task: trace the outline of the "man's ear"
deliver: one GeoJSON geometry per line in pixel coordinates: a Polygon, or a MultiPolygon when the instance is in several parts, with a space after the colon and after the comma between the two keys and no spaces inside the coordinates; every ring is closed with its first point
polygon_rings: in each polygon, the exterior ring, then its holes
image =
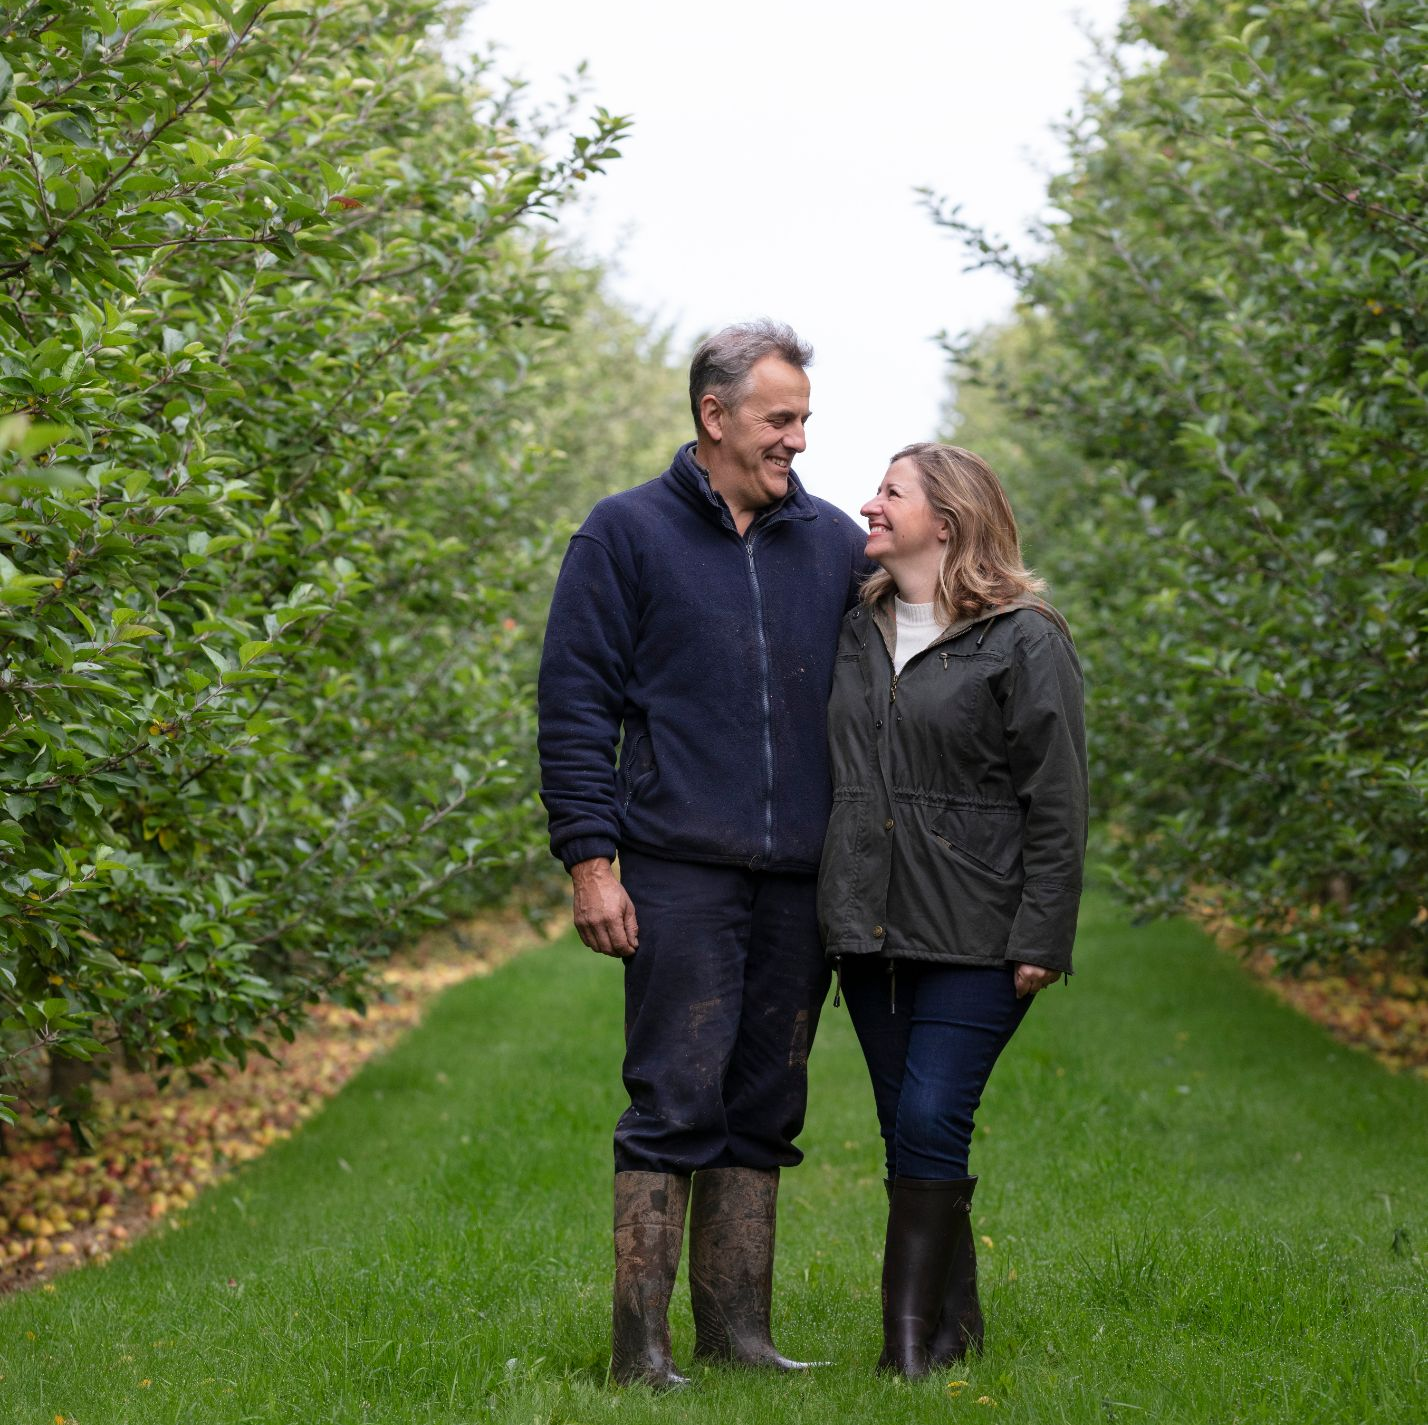
{"type": "Polygon", "coordinates": [[[707,392],[700,399],[700,415],[701,433],[716,442],[722,439],[724,422],[727,414],[722,404],[714,394],[707,392]]]}

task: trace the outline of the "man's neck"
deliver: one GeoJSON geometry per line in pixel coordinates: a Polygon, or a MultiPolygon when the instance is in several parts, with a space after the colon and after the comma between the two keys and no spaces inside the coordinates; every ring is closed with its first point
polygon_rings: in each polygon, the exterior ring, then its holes
{"type": "Polygon", "coordinates": [[[760,508],[745,508],[730,497],[728,483],[720,480],[720,464],[718,447],[706,444],[703,440],[698,440],[693,453],[693,458],[708,480],[710,487],[724,502],[729,511],[738,534],[742,536],[760,512],[760,508]]]}

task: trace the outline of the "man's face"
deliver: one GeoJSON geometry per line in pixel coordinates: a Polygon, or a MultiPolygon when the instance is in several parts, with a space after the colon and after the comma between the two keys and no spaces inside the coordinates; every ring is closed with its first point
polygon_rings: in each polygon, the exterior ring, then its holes
{"type": "Polygon", "coordinates": [[[715,405],[706,422],[719,440],[711,456],[711,471],[721,495],[735,512],[762,509],[787,495],[789,470],[794,456],[806,449],[805,424],[809,417],[810,382],[804,372],[774,355],[762,358],[751,367],[749,390],[733,411],[715,405]]]}

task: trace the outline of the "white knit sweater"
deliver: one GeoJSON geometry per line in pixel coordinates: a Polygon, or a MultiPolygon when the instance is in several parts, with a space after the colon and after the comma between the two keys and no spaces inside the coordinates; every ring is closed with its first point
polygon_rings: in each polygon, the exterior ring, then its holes
{"type": "Polygon", "coordinates": [[[894,657],[894,672],[898,675],[909,660],[928,646],[948,626],[935,617],[935,603],[909,604],[895,597],[895,617],[896,633],[894,657]]]}

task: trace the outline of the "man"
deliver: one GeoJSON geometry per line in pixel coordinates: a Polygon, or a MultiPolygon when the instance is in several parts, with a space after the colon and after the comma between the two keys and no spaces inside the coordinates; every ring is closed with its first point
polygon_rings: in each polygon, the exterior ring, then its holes
{"type": "Polygon", "coordinates": [[[615,1381],[666,1388],[686,1383],[671,1362],[667,1315],[690,1200],[690,1274],[698,1358],[786,1370],[802,1368],[776,1351],[769,1330],[778,1169],[797,1163],[806,1099],[806,1061],[829,980],[815,915],[815,878],[831,800],[824,723],[840,624],[865,570],[863,532],[844,513],[804,492],[791,467],[805,445],[811,351],[788,327],[765,321],[731,327],[704,341],[691,364],[690,391],[696,434],[660,478],[600,501],[570,543],[551,609],[540,674],[540,754],[552,849],[572,874],[575,924],[586,946],[625,961],[626,1051],[622,1074],[631,1102],[615,1129],[615,1277],[612,1370],[615,1381]]]}

